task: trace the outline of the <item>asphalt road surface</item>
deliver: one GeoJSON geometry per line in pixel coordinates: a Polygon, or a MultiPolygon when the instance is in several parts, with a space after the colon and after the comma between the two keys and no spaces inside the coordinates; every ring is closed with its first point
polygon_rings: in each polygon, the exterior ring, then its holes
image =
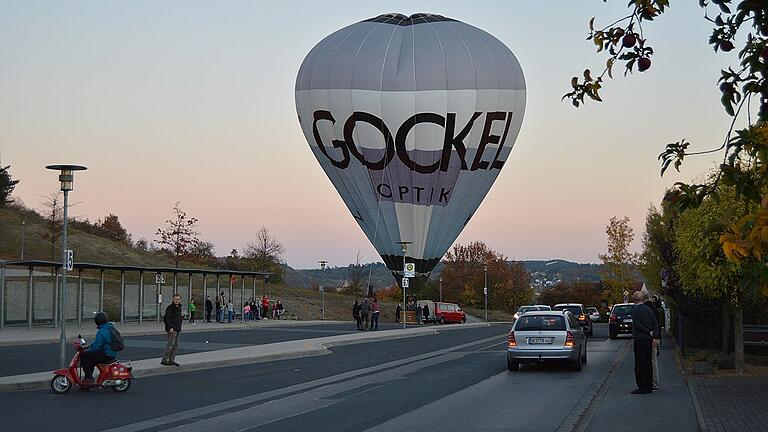
{"type": "Polygon", "coordinates": [[[111,432],[177,430],[186,432],[219,430],[234,431],[398,431],[402,430],[529,431],[554,431],[566,426],[593,386],[600,382],[615,361],[616,353],[626,347],[628,341],[608,341],[606,325],[595,326],[595,336],[589,340],[589,362],[580,373],[560,365],[527,365],[518,372],[507,372],[505,361],[505,343],[509,325],[495,325],[490,327],[447,331],[434,335],[334,347],[331,354],[313,357],[158,376],[139,379],[126,394],[117,394],[110,391],[72,392],[64,395],[52,395],[48,390],[0,394],[0,404],[3,408],[3,430],[38,430],[50,428],[85,431],[107,430],[111,432]]]}

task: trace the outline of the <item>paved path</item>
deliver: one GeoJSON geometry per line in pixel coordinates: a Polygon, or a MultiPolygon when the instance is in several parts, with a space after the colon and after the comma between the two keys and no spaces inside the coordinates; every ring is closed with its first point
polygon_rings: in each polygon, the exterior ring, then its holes
{"type": "Polygon", "coordinates": [[[768,376],[731,376],[727,377],[707,376],[691,376],[690,383],[694,394],[698,401],[702,418],[702,430],[706,432],[763,432],[768,431],[768,376]]]}

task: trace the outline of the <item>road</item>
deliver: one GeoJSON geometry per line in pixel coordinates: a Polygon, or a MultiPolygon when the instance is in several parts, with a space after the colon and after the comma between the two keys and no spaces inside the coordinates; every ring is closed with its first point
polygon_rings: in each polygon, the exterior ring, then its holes
{"type": "Polygon", "coordinates": [[[43,391],[0,394],[0,404],[3,408],[3,430],[35,430],[54,427],[85,431],[108,430],[112,432],[175,430],[188,432],[217,430],[290,431],[311,430],[334,431],[444,430],[491,431],[509,430],[552,431],[571,427],[575,413],[584,408],[583,403],[602,380],[628,342],[607,340],[607,328],[603,325],[595,326],[595,336],[589,340],[589,362],[580,373],[561,365],[525,366],[518,372],[507,372],[505,362],[505,341],[508,325],[494,325],[490,327],[447,331],[434,335],[334,347],[331,354],[321,356],[142,378],[125,394],[115,394],[109,391],[73,392],[59,396],[43,391]],[[16,412],[26,415],[7,415],[16,412]]]}

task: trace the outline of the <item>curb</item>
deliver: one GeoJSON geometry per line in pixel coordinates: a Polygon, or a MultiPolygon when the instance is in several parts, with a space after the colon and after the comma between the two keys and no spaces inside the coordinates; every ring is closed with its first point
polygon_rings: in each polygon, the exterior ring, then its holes
{"type": "Polygon", "coordinates": [[[691,397],[692,397],[693,403],[695,409],[700,431],[703,432],[708,432],[709,430],[704,419],[703,413],[699,403],[695,389],[690,381],[686,379],[687,384],[691,397]]]}
{"type": "MultiPolygon", "coordinates": [[[[178,357],[183,362],[184,358],[191,359],[198,357],[214,356],[218,353],[232,354],[255,347],[265,348],[276,347],[280,344],[288,347],[285,351],[273,353],[260,353],[239,357],[204,360],[173,368],[164,367],[159,365],[159,358],[143,359],[131,363],[137,368],[134,372],[134,377],[138,378],[195,371],[224,367],[292,359],[330,354],[332,347],[349,345],[388,340],[409,338],[421,336],[436,335],[443,331],[448,331],[474,328],[491,327],[489,323],[444,325],[439,328],[408,328],[404,334],[402,329],[386,330],[375,332],[336,335],[319,338],[287,341],[241,348],[232,348],[225,350],[186,354],[178,357]]],[[[0,392],[9,392],[46,389],[53,375],[50,371],[29,374],[0,377],[0,392]],[[23,381],[11,381],[15,378],[21,378],[23,381]]]]}

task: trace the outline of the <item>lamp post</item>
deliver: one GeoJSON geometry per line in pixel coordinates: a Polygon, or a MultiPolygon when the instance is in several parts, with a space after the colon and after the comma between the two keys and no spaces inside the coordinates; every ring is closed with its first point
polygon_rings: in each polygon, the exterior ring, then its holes
{"type": "MultiPolygon", "coordinates": [[[[406,241],[402,241],[397,243],[401,245],[401,251],[403,255],[403,279],[405,279],[406,256],[408,246],[411,242],[406,241]]],[[[401,285],[403,292],[403,305],[402,318],[403,329],[406,330],[406,289],[401,279],[401,285]]]]}
{"type": "Polygon", "coordinates": [[[322,301],[321,302],[321,309],[322,319],[324,320],[325,317],[324,312],[324,295],[325,273],[325,269],[328,262],[328,261],[324,260],[320,260],[319,263],[321,267],[322,279],[322,283],[320,287],[322,301]]]}
{"type": "Polygon", "coordinates": [[[484,293],[485,315],[485,321],[488,322],[488,298],[487,277],[487,264],[483,264],[484,272],[484,293]]]}
{"type": "Polygon", "coordinates": [[[20,259],[24,261],[24,256],[25,238],[26,224],[25,220],[22,220],[22,229],[21,248],[21,255],[20,259]]]}
{"type": "Polygon", "coordinates": [[[442,285],[443,279],[442,274],[439,278],[439,299],[441,303],[443,301],[442,292],[442,285]]]}
{"type": "Polygon", "coordinates": [[[60,327],[61,331],[59,344],[60,354],[60,368],[66,367],[66,331],[65,327],[66,317],[66,289],[67,267],[67,233],[68,211],[68,192],[73,190],[74,172],[88,169],[86,167],[78,165],[57,164],[45,166],[47,169],[59,171],[60,190],[64,192],[63,215],[62,242],[62,275],[60,287],[59,305],[60,327]]]}

